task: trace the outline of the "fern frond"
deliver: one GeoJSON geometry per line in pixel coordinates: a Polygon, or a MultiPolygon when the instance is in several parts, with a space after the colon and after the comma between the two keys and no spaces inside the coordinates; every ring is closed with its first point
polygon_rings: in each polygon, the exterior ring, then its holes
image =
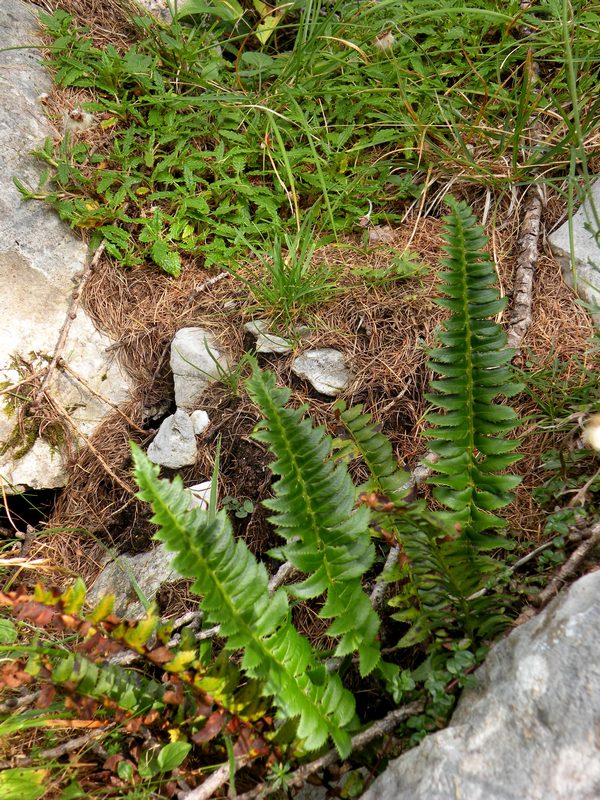
{"type": "Polygon", "coordinates": [[[361,674],[366,675],[376,667],[380,658],[380,648],[376,638],[379,625],[379,619],[361,585],[361,577],[374,562],[374,549],[368,528],[369,513],[366,508],[355,509],[356,490],[344,464],[334,465],[329,459],[331,440],[322,427],[313,427],[310,419],[304,417],[305,410],[285,407],[290,395],[289,389],[276,387],[275,375],[261,372],[256,365],[246,385],[251,398],[261,410],[264,418],[257,427],[253,437],[267,445],[276,458],[269,468],[280,478],[273,486],[274,498],[265,501],[265,506],[274,512],[270,519],[286,542],[283,549],[286,559],[301,571],[309,575],[305,581],[288,588],[299,598],[314,598],[326,592],[326,601],[320,613],[321,617],[334,620],[328,631],[328,635],[341,637],[336,650],[339,657],[358,650],[361,674]]]}
{"type": "Polygon", "coordinates": [[[181,576],[195,579],[191,589],[203,597],[202,606],[207,622],[221,624],[220,633],[228,650],[243,649],[242,669],[251,677],[264,681],[266,695],[271,695],[284,716],[298,719],[298,736],[307,750],[319,749],[331,736],[341,755],[348,755],[351,737],[344,729],[354,716],[354,697],[342,685],[338,675],[322,674],[308,641],[291,625],[286,591],[281,589],[271,596],[268,590],[268,577],[264,566],[256,561],[242,540],[235,541],[227,514],[221,510],[212,519],[200,508],[190,508],[190,498],[178,476],[172,482],[158,479],[158,470],[136,446],[132,445],[136,479],[141,490],[139,496],[153,505],[153,521],[161,528],[155,537],[164,542],[167,549],[176,553],[172,566],[181,576]]]}
{"type": "Polygon", "coordinates": [[[340,419],[351,436],[355,446],[367,465],[371,476],[366,483],[358,488],[362,491],[373,491],[381,493],[393,501],[400,500],[405,497],[409,488],[410,474],[398,466],[390,441],[381,433],[377,430],[370,413],[363,413],[363,405],[358,405],[347,409],[344,401],[337,401],[336,408],[340,413],[340,419]]]}
{"type": "Polygon", "coordinates": [[[505,303],[495,287],[496,277],[493,265],[484,251],[486,237],[467,205],[450,200],[451,212],[446,219],[445,228],[446,270],[441,273],[443,297],[435,301],[453,313],[440,337],[443,346],[430,351],[429,367],[442,377],[430,383],[435,392],[427,399],[446,413],[429,413],[426,418],[436,427],[425,434],[432,440],[429,448],[440,456],[429,482],[433,484],[435,498],[449,509],[448,520],[459,525],[471,542],[480,546],[508,546],[506,540],[481,534],[486,531],[505,527],[506,521],[491,513],[512,501],[511,492],[520,481],[519,477],[495,474],[521,458],[515,451],[517,442],[503,437],[518,425],[517,415],[511,407],[493,404],[498,396],[511,397],[522,388],[514,381],[510,365],[513,352],[506,347],[507,337],[498,324],[489,318],[504,309],[505,303]]]}

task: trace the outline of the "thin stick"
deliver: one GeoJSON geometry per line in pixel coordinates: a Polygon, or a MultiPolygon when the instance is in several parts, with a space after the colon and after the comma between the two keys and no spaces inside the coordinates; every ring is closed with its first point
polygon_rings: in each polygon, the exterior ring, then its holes
{"type": "Polygon", "coordinates": [[[89,279],[93,271],[98,264],[105,249],[105,243],[103,240],[86,266],[85,266],[78,285],[76,289],[72,292],[70,305],[68,311],[65,321],[60,331],[57,343],[55,347],[53,356],[46,370],[40,385],[33,398],[32,405],[39,403],[45,392],[53,372],[57,365],[65,345],[72,324],[76,317],[83,290],[89,279]]]}
{"type": "MultiPolygon", "coordinates": [[[[386,587],[386,583],[383,581],[377,581],[372,591],[370,597],[372,607],[378,612],[383,606],[386,587]]],[[[382,571],[384,573],[392,568],[398,559],[400,552],[400,548],[395,546],[390,549],[390,550],[382,571]]]]}
{"type": "MultiPolygon", "coordinates": [[[[214,772],[198,787],[189,792],[180,792],[178,795],[179,800],[207,800],[230,779],[231,770],[229,763],[225,763],[214,772]]],[[[250,761],[251,757],[246,755],[235,758],[235,772],[250,761]]]]}
{"type": "Polygon", "coordinates": [[[513,299],[508,328],[508,342],[509,346],[519,351],[523,340],[528,330],[532,320],[532,304],[533,282],[538,256],[538,242],[540,231],[541,214],[543,205],[539,185],[533,184],[527,189],[525,203],[525,210],[521,228],[521,235],[518,243],[517,266],[513,291],[513,299]]]}
{"type": "Polygon", "coordinates": [[[580,544],[561,568],[548,584],[535,598],[535,608],[528,608],[523,611],[516,621],[516,626],[532,618],[549,603],[569,579],[573,578],[579,568],[588,555],[600,544],[600,521],[590,527],[590,536],[580,544]]]}
{"type": "MultiPolygon", "coordinates": [[[[400,722],[422,711],[424,707],[424,701],[419,700],[392,711],[382,719],[374,723],[367,729],[355,735],[352,739],[351,746],[352,752],[360,749],[375,739],[379,738],[392,731],[400,722]]],[[[311,775],[339,760],[339,753],[333,748],[324,755],[309,763],[297,769],[286,782],[288,788],[300,788],[311,775]]],[[[277,786],[261,783],[252,790],[237,796],[237,800],[252,800],[259,796],[264,797],[278,790],[277,786]]],[[[185,800],[192,800],[186,796],[185,800]]]]}
{"type": "Polygon", "coordinates": [[[60,369],[67,371],[75,380],[83,385],[89,392],[114,410],[126,421],[129,426],[138,432],[147,435],[148,431],[138,425],[120,409],[118,405],[114,403],[96,390],[80,375],[62,358],[59,358],[57,365],[60,369]]]}
{"type": "Polygon", "coordinates": [[[286,562],[281,565],[277,572],[270,580],[268,586],[268,591],[272,594],[290,577],[294,577],[299,574],[298,570],[289,562],[286,562]]]}
{"type": "Polygon", "coordinates": [[[85,436],[75,424],[68,413],[54,397],[48,397],[51,404],[72,429],[78,438],[81,438],[85,444],[90,450],[111,478],[127,492],[131,495],[135,495],[135,491],[120,478],[117,476],[96,448],[91,442],[89,438],[85,436]]]}

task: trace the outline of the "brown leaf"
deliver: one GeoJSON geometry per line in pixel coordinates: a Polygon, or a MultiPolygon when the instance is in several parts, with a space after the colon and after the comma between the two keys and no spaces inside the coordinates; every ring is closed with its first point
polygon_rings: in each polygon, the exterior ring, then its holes
{"type": "Polygon", "coordinates": [[[219,709],[212,713],[206,721],[201,731],[198,732],[191,737],[194,743],[198,744],[209,741],[219,734],[227,722],[224,709],[219,709]]]}
{"type": "Polygon", "coordinates": [[[168,648],[164,646],[160,646],[147,653],[147,658],[152,662],[156,664],[161,665],[167,662],[172,660],[173,656],[172,651],[168,648]]]}
{"type": "Polygon", "coordinates": [[[103,764],[103,768],[112,772],[116,772],[116,769],[119,762],[125,760],[123,755],[119,754],[115,754],[108,757],[103,764]]]}
{"type": "Polygon", "coordinates": [[[36,706],[41,709],[49,707],[53,700],[56,694],[56,689],[52,684],[48,683],[43,685],[37,699],[36,706]]]}

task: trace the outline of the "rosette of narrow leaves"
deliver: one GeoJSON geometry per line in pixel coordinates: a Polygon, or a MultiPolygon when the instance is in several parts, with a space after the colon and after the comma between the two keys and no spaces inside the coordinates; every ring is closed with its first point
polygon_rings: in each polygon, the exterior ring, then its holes
{"type": "Polygon", "coordinates": [[[440,457],[433,466],[435,473],[429,482],[435,485],[434,497],[451,511],[447,517],[474,543],[480,546],[508,546],[506,540],[481,533],[507,524],[492,512],[512,501],[511,491],[519,482],[519,477],[497,474],[520,458],[514,451],[517,443],[504,437],[517,426],[517,415],[511,407],[493,403],[498,396],[509,398],[522,388],[514,381],[510,363],[514,352],[506,347],[507,337],[499,325],[491,318],[505,307],[505,300],[499,297],[494,266],[484,251],[486,239],[467,204],[450,199],[451,212],[445,220],[445,269],[440,275],[444,297],[435,301],[452,312],[440,337],[442,346],[431,351],[429,367],[441,377],[430,384],[435,391],[427,399],[445,413],[429,413],[426,419],[436,427],[425,434],[431,438],[430,449],[440,457]]]}
{"type": "Polygon", "coordinates": [[[290,396],[289,389],[276,387],[274,374],[261,372],[256,366],[246,385],[251,397],[265,417],[258,425],[253,437],[267,445],[276,458],[270,465],[271,472],[280,477],[273,486],[274,497],[264,503],[274,514],[269,518],[286,542],[283,551],[286,559],[309,577],[287,589],[300,598],[314,598],[326,592],[326,599],[319,616],[333,621],[327,631],[328,636],[340,637],[335,653],[340,657],[358,650],[361,675],[369,674],[380,662],[380,648],[376,638],[380,621],[362,587],[361,577],[373,563],[374,551],[369,531],[369,511],[365,508],[355,509],[356,491],[344,464],[334,465],[329,458],[332,442],[322,427],[313,427],[311,420],[304,416],[306,408],[294,409],[285,406],[290,396]]]}
{"type": "Polygon", "coordinates": [[[270,695],[284,716],[298,721],[297,734],[306,750],[318,749],[331,737],[342,757],[350,751],[350,735],[343,729],[354,718],[354,696],[343,687],[338,676],[327,672],[316,659],[308,641],[291,625],[286,591],[282,588],[270,596],[266,569],[254,557],[242,540],[235,540],[229,520],[224,510],[212,516],[200,508],[190,508],[190,497],[178,476],[172,481],[158,479],[158,470],[136,446],[132,444],[136,479],[141,490],[138,497],[151,503],[154,511],[153,520],[160,528],[155,537],[165,543],[166,548],[176,553],[172,567],[182,576],[194,579],[192,590],[203,597],[201,606],[208,623],[221,625],[219,635],[224,639],[226,650],[243,650],[241,667],[249,676],[264,681],[265,694],[270,695]]]}

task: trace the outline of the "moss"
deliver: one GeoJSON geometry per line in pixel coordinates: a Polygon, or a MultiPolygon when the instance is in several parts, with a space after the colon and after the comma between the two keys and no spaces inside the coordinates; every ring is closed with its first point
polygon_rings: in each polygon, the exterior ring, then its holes
{"type": "Polygon", "coordinates": [[[0,455],[4,455],[9,451],[14,449],[13,457],[15,461],[21,458],[31,450],[39,434],[39,424],[35,419],[29,418],[23,420],[22,427],[16,424],[7,440],[0,446],[0,455]]]}
{"type": "Polygon", "coordinates": [[[59,449],[65,442],[66,437],[64,427],[56,421],[45,426],[43,432],[41,435],[50,445],[54,449],[59,449]]]}

